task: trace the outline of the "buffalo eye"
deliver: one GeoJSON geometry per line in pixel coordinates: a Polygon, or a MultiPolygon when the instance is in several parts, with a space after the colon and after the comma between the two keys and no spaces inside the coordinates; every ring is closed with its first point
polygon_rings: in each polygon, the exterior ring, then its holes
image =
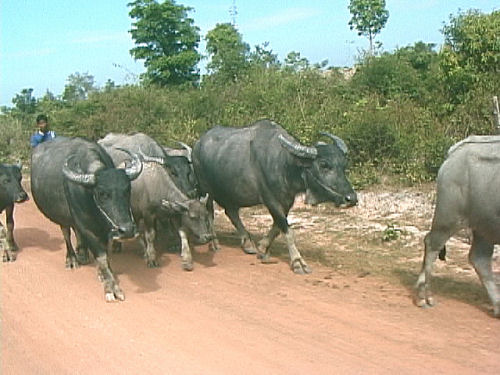
{"type": "Polygon", "coordinates": [[[97,200],[101,201],[101,202],[109,199],[110,196],[108,192],[102,191],[98,191],[96,194],[96,196],[97,200]]]}
{"type": "Polygon", "coordinates": [[[172,168],[169,168],[168,170],[170,175],[174,177],[178,177],[178,174],[176,170],[172,168]]]}
{"type": "Polygon", "coordinates": [[[329,167],[328,163],[326,161],[322,160],[320,160],[319,163],[319,167],[322,169],[328,169],[329,167]]]}

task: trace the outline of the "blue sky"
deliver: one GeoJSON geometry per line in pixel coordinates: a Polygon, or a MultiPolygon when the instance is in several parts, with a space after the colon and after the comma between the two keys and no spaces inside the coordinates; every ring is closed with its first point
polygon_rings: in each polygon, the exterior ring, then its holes
{"type": "MultiPolygon", "coordinates": [[[[129,16],[128,0],[93,0],[79,1],[57,0],[0,0],[0,105],[12,106],[12,98],[24,88],[33,88],[35,97],[42,97],[47,89],[58,96],[62,93],[69,75],[78,72],[94,75],[97,86],[102,86],[109,78],[119,84],[137,82],[137,75],[145,70],[140,61],[135,62],[128,52],[134,46],[128,32],[132,21],[129,16]]],[[[352,66],[360,50],[368,48],[368,41],[349,29],[348,0],[302,0],[286,1],[258,0],[248,1],[236,0],[237,13],[236,24],[245,41],[252,47],[268,42],[271,49],[283,60],[289,52],[296,51],[313,63],[328,60],[330,66],[352,66]]],[[[386,0],[386,7],[390,13],[388,21],[377,40],[383,43],[384,50],[388,51],[420,41],[440,44],[444,41],[440,30],[451,14],[456,15],[459,10],[478,9],[487,13],[499,8],[497,0],[386,0]]],[[[234,0],[177,0],[176,3],[192,7],[194,11],[190,14],[201,31],[202,37],[218,23],[231,22],[229,10],[234,0]]],[[[204,42],[200,44],[200,52],[204,54],[204,42]]]]}

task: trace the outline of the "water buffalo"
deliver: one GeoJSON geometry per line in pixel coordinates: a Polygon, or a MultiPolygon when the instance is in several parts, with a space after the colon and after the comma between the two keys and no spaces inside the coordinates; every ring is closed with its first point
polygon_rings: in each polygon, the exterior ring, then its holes
{"type": "Polygon", "coordinates": [[[193,163],[202,193],[208,193],[223,208],[240,235],[243,250],[248,253],[258,253],[264,262],[269,259],[269,247],[280,231],[285,234],[290,257],[290,266],[295,273],[307,273],[311,272],[295,245],[294,234],[287,221],[287,215],[298,193],[306,192],[306,203],[317,204],[326,201],[332,201],[338,206],[354,206],[357,202],[357,196],[345,175],[347,149],[343,141],[334,135],[324,134],[333,140],[333,144],[319,143],[312,147],[304,146],[292,138],[280,125],[268,120],[261,120],[247,127],[241,128],[231,128],[218,126],[207,131],[193,147],[193,163]],[[248,207],[264,203],[273,218],[273,225],[268,234],[259,243],[257,249],[239,218],[239,207],[248,207]]]}
{"type": "Polygon", "coordinates": [[[492,257],[495,244],[500,244],[500,195],[495,191],[500,184],[500,136],[471,136],[451,147],[447,158],[439,170],[437,180],[437,199],[431,229],[424,239],[425,253],[421,272],[416,283],[416,305],[422,307],[435,305],[430,289],[430,279],[433,264],[439,254],[443,257],[445,244],[450,237],[459,230],[465,228],[471,228],[473,235],[472,244],[469,253],[469,260],[474,267],[492,302],[494,315],[500,318],[500,290],[494,279],[494,275],[492,271],[492,257]]]}
{"type": "Polygon", "coordinates": [[[67,246],[66,263],[67,268],[78,267],[78,261],[71,243],[70,229],[73,228],[77,236],[82,252],[89,248],[98,264],[98,274],[104,285],[105,297],[107,301],[124,300],[124,295],[110,268],[107,256],[107,248],[111,239],[125,240],[135,237],[137,233],[136,226],[131,214],[130,201],[131,180],[136,179],[141,174],[142,164],[136,155],[128,155],[133,161],[124,169],[115,168],[111,158],[97,143],[78,138],[69,138],[59,137],[52,141],[40,144],[32,152],[31,184],[32,194],[36,204],[42,213],[53,222],[60,225],[67,246]]]}
{"type": "MultiPolygon", "coordinates": [[[[189,198],[178,185],[183,186],[179,181],[181,177],[170,164],[177,156],[170,157],[166,156],[163,149],[155,140],[143,133],[137,133],[132,135],[116,134],[109,134],[98,142],[109,152],[116,166],[120,164],[126,156],[122,150],[140,153],[144,163],[144,170],[140,177],[132,183],[131,206],[134,218],[141,226],[141,231],[144,242],[147,267],[159,267],[154,244],[156,233],[158,219],[168,220],[173,225],[181,240],[181,249],[182,267],[186,270],[193,270],[192,257],[188,238],[192,238],[198,243],[202,244],[211,240],[209,213],[207,209],[207,198],[189,198]],[[178,184],[174,183],[171,173],[178,178],[178,184]]],[[[183,188],[188,191],[192,189],[190,185],[183,188]]]]}
{"type": "Polygon", "coordinates": [[[3,262],[15,261],[16,257],[14,252],[18,250],[18,248],[13,236],[14,226],[14,219],[13,215],[14,209],[14,203],[20,203],[26,201],[29,197],[21,185],[22,174],[21,173],[22,164],[12,165],[0,164],[0,213],[6,210],[6,224],[7,228],[6,232],[1,222],[0,223],[0,247],[3,247],[3,262]]]}
{"type": "Polygon", "coordinates": [[[183,148],[180,149],[163,146],[163,150],[167,156],[166,164],[170,165],[169,173],[178,179],[176,183],[180,190],[184,192],[189,198],[194,198],[199,197],[198,185],[194,170],[192,163],[192,148],[185,144],[186,143],[178,142],[183,148]]]}

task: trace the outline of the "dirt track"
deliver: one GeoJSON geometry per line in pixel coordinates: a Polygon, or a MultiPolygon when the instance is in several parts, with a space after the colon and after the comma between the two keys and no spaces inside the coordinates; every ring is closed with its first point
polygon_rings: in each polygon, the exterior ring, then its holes
{"type": "Polygon", "coordinates": [[[44,218],[31,201],[16,207],[16,239],[21,249],[16,262],[1,264],[1,371],[2,375],[21,374],[336,374],[498,374],[500,367],[500,321],[491,317],[483,308],[440,296],[438,307],[422,310],[412,306],[410,292],[404,286],[392,285],[372,275],[349,275],[309,262],[313,269],[312,276],[293,275],[284,261],[265,266],[236,248],[226,246],[217,254],[210,253],[204,245],[195,250],[193,272],[182,272],[178,254],[163,252],[160,269],[148,269],[137,252],[138,244],[128,244],[122,254],[112,254],[111,264],[126,295],[126,302],[105,304],[102,285],[97,280],[95,267],[91,265],[72,271],[64,269],[64,244],[59,228],[44,218]]]}

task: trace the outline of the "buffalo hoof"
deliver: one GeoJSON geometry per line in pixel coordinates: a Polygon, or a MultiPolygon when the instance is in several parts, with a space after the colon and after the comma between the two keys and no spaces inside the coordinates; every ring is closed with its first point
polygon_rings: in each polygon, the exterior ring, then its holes
{"type": "Polygon", "coordinates": [[[312,272],[312,271],[306,263],[302,258],[299,258],[292,261],[291,266],[292,271],[297,274],[308,274],[312,272]]]}
{"type": "Polygon", "coordinates": [[[496,318],[500,318],[500,302],[495,306],[493,308],[493,316],[496,318]]]}
{"type": "Polygon", "coordinates": [[[120,242],[114,241],[112,244],[112,252],[115,253],[121,253],[122,251],[122,244],[120,242]]]}
{"type": "Polygon", "coordinates": [[[302,258],[298,258],[291,262],[290,267],[294,273],[298,274],[299,275],[305,275],[312,272],[312,271],[307,264],[302,258]]]}
{"type": "Polygon", "coordinates": [[[72,256],[67,256],[66,259],[66,265],[65,265],[67,269],[74,269],[78,268],[80,264],[79,263],[77,259],[76,255],[72,256]]]}
{"type": "Polygon", "coordinates": [[[3,257],[3,262],[13,262],[16,260],[17,256],[14,251],[8,250],[4,250],[3,257]]]}
{"type": "Polygon", "coordinates": [[[220,250],[220,245],[218,243],[214,243],[213,241],[209,243],[209,250],[215,252],[221,251],[220,250]]]}
{"type": "Polygon", "coordinates": [[[429,308],[435,306],[436,303],[433,297],[431,296],[427,296],[423,297],[421,296],[417,296],[414,298],[414,302],[417,307],[424,308],[429,308]]]}
{"type": "Polygon", "coordinates": [[[159,262],[155,259],[151,259],[153,260],[147,260],[147,262],[146,263],[148,268],[156,268],[160,267],[159,262]]]}
{"type": "Polygon", "coordinates": [[[90,263],[90,259],[89,256],[88,251],[79,251],[76,256],[78,264],[82,265],[86,265],[90,263]]]}
{"type": "Polygon", "coordinates": [[[116,286],[112,292],[105,292],[105,298],[106,302],[112,302],[123,301],[125,300],[125,296],[124,294],[119,287],[116,286]]]}
{"type": "Polygon", "coordinates": [[[257,258],[260,259],[261,263],[264,264],[275,264],[279,262],[268,254],[259,252],[257,255],[257,258]]]}
{"type": "Polygon", "coordinates": [[[241,244],[243,251],[247,254],[257,254],[258,252],[256,247],[252,240],[248,238],[243,238],[242,240],[242,244],[241,244]]]}
{"type": "Polygon", "coordinates": [[[242,246],[243,251],[247,254],[251,254],[251,255],[255,254],[259,253],[258,252],[254,244],[250,242],[251,243],[247,243],[242,246]]]}
{"type": "Polygon", "coordinates": [[[182,269],[185,271],[192,271],[193,269],[193,264],[191,263],[183,262],[182,265],[182,269]]]}

